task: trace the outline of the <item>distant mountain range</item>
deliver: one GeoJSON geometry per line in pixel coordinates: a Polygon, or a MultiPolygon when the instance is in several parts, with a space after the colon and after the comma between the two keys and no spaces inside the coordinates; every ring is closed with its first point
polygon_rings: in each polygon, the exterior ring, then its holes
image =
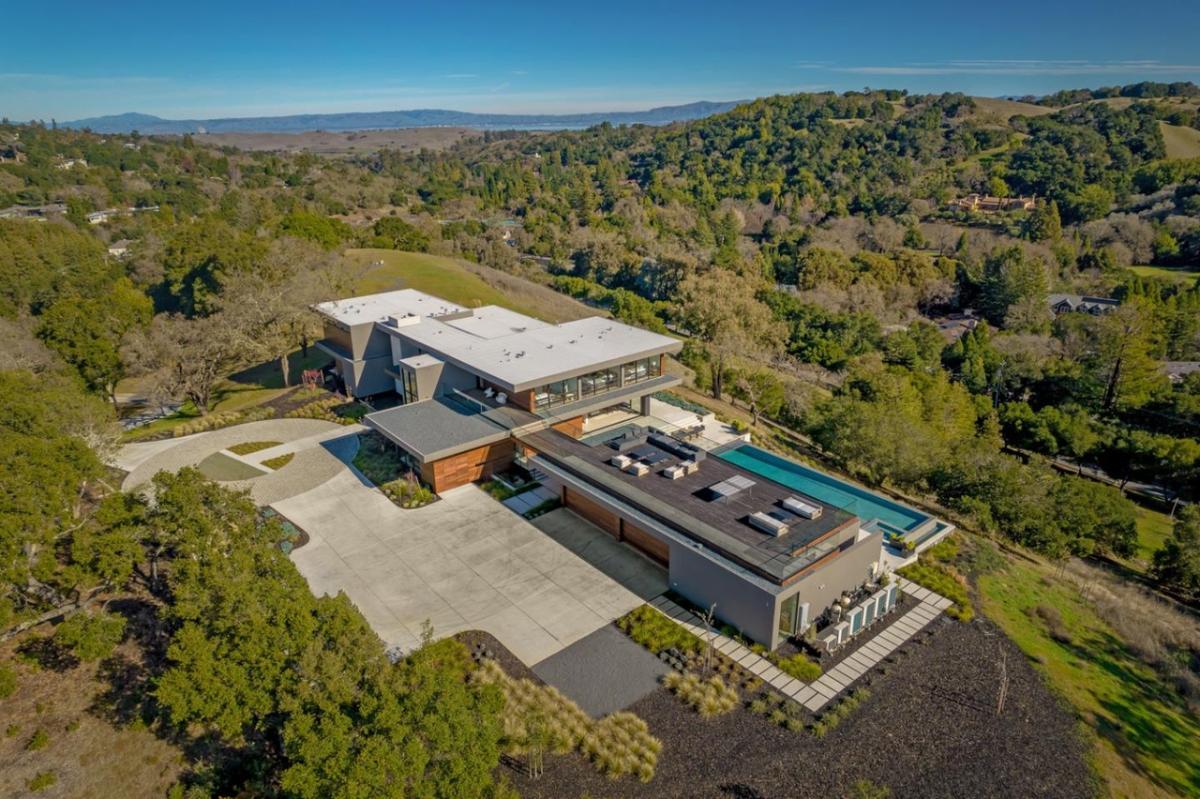
{"type": "Polygon", "coordinates": [[[574,114],[484,114],[437,109],[299,115],[185,120],[172,120],[139,113],[128,113],[84,119],[59,124],[64,127],[91,130],[98,133],[128,133],[134,131],[144,134],[231,133],[299,133],[317,131],[345,131],[437,127],[461,127],[483,129],[559,130],[584,128],[603,123],[660,125],[702,118],[727,111],[744,101],[713,102],[702,101],[682,105],[657,107],[645,111],[574,114]]]}

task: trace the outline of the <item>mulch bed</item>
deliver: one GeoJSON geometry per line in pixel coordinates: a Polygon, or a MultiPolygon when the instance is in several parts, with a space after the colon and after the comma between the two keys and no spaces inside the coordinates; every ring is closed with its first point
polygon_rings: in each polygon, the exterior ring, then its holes
{"type": "MultiPolygon", "coordinates": [[[[543,777],[531,782],[517,761],[499,767],[526,799],[560,799],[564,797],[735,797],[739,799],[829,799],[844,796],[856,780],[865,779],[890,788],[894,797],[1002,797],[1025,796],[1072,799],[1092,796],[1086,744],[1078,735],[1075,717],[1060,705],[1018,649],[990,622],[982,618],[965,625],[941,616],[863,679],[872,697],[823,739],[784,729],[742,707],[725,716],[703,720],[662,687],[630,707],[664,743],[655,779],[647,786],[630,779],[608,780],[577,754],[547,757],[543,777]],[[996,714],[1000,651],[1007,653],[1008,688],[1005,712],[996,714]]],[[[458,636],[466,641],[482,640],[510,674],[538,679],[496,641],[480,632],[458,636]]]]}

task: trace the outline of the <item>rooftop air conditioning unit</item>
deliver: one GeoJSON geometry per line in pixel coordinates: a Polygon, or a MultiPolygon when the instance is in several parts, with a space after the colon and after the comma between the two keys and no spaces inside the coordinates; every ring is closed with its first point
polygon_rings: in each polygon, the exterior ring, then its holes
{"type": "Polygon", "coordinates": [[[818,519],[822,514],[822,508],[811,504],[793,496],[786,499],[782,502],[783,507],[788,511],[807,519],[818,519]]]}

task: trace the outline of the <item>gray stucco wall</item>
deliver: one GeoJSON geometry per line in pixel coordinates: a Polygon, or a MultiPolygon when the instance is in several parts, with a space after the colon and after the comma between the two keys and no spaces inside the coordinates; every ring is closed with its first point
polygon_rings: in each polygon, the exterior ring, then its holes
{"type": "Polygon", "coordinates": [[[394,390],[394,379],[385,371],[391,364],[390,355],[372,358],[354,363],[354,370],[355,374],[353,384],[347,379],[347,387],[354,396],[369,396],[375,394],[394,390]]]}
{"type": "Polygon", "coordinates": [[[735,626],[751,639],[765,643],[771,643],[776,615],[774,594],[746,580],[688,546],[672,542],[670,546],[669,580],[671,588],[699,607],[707,608],[716,603],[715,616],[721,621],[735,626]]]}

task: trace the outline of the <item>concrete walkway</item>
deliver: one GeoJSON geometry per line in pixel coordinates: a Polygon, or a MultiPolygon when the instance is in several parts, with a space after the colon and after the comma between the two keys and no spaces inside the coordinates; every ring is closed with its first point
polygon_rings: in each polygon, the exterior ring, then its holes
{"type": "MultiPolygon", "coordinates": [[[[711,634],[717,650],[811,712],[817,712],[864,674],[927,625],[952,603],[947,599],[903,578],[896,577],[900,589],[919,603],[886,629],[870,638],[865,644],[812,683],[806,683],[789,676],[764,657],[757,654],[739,642],[714,630],[711,634]]],[[[696,614],[661,595],[649,604],[704,641],[707,634],[703,621],[696,614]]]]}

